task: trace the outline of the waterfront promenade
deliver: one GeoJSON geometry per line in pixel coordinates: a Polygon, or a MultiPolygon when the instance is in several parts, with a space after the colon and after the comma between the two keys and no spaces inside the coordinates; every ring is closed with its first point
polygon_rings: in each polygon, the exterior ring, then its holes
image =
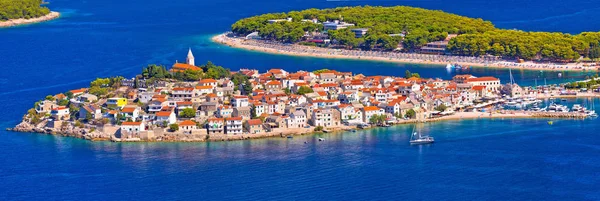
{"type": "Polygon", "coordinates": [[[375,61],[423,64],[430,64],[442,66],[449,64],[458,64],[462,66],[482,67],[491,68],[504,68],[534,70],[569,71],[597,70],[597,66],[585,66],[579,63],[558,64],[548,63],[543,64],[530,62],[518,63],[499,59],[491,57],[474,57],[456,56],[434,55],[410,53],[371,51],[336,49],[306,46],[295,44],[284,44],[276,42],[255,40],[232,37],[227,34],[220,34],[212,37],[212,41],[236,48],[269,53],[297,56],[344,59],[368,60],[375,61]]]}

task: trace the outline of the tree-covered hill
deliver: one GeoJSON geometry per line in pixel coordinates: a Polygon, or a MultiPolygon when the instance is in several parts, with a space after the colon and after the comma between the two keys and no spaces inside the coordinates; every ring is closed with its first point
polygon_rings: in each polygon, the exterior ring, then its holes
{"type": "Polygon", "coordinates": [[[22,18],[27,19],[34,18],[46,15],[51,11],[46,7],[41,7],[42,0],[0,0],[0,21],[5,21],[11,19],[17,19],[22,18]]]}
{"type": "MultiPolygon", "coordinates": [[[[355,24],[354,28],[369,28],[369,35],[383,37],[383,35],[409,33],[411,44],[418,45],[441,38],[445,38],[449,34],[479,33],[495,29],[491,22],[478,19],[470,18],[444,12],[404,6],[388,7],[379,7],[365,6],[363,7],[344,7],[329,9],[311,9],[300,11],[292,11],[288,13],[270,13],[243,19],[238,21],[232,25],[232,32],[240,34],[249,34],[257,30],[262,37],[289,42],[296,42],[303,36],[305,31],[312,31],[323,30],[322,24],[316,24],[309,22],[303,22],[302,19],[316,19],[320,22],[339,20],[349,23],[355,24]],[[284,19],[291,16],[292,22],[268,23],[268,20],[279,19],[284,19]]],[[[333,32],[342,32],[337,36],[342,37],[350,30],[330,31],[333,32]]],[[[361,41],[348,41],[351,42],[363,42],[361,41]]]]}
{"type": "Polygon", "coordinates": [[[459,34],[449,42],[447,52],[451,54],[469,56],[493,55],[514,59],[519,58],[533,60],[572,61],[582,56],[588,58],[595,59],[600,58],[600,32],[588,32],[575,35],[560,33],[536,32],[528,32],[513,30],[506,30],[495,28],[491,22],[438,11],[404,6],[386,7],[379,7],[366,6],[362,7],[344,7],[329,9],[311,9],[300,11],[293,11],[286,13],[272,13],[241,19],[232,25],[232,31],[237,34],[244,35],[257,31],[262,38],[294,43],[301,40],[305,32],[324,31],[323,25],[302,20],[316,19],[320,22],[339,20],[356,25],[351,28],[368,28],[367,34],[359,38],[349,29],[329,30],[328,34],[331,39],[349,48],[393,50],[399,42],[403,44],[404,51],[411,52],[417,51],[426,43],[444,39],[449,34],[459,34]],[[268,20],[283,19],[292,18],[291,22],[286,20],[269,24],[268,20]],[[390,34],[405,34],[404,38],[390,34]]]}

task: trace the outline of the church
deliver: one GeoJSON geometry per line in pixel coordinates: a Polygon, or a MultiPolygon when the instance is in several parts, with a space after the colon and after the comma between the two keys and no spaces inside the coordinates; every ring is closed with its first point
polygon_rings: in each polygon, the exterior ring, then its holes
{"type": "Polygon", "coordinates": [[[174,64],[170,70],[170,72],[183,72],[187,70],[195,70],[193,71],[203,70],[199,67],[195,66],[195,61],[191,48],[188,51],[188,52],[185,63],[181,63],[177,62],[174,64]]]}

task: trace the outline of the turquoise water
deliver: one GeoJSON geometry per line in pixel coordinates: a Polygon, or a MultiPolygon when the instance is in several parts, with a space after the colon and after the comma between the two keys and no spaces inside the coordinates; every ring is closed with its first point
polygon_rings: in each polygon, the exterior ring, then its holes
{"type": "MultiPolygon", "coordinates": [[[[597,120],[557,120],[551,127],[542,119],[450,121],[424,125],[420,130],[437,138],[435,145],[421,147],[409,146],[407,142],[410,125],[342,134],[296,137],[292,140],[278,138],[236,142],[200,143],[143,143],[121,144],[102,142],[94,143],[76,139],[0,131],[0,200],[120,200],[124,199],[197,200],[220,199],[317,200],[559,200],[598,200],[600,153],[597,120]],[[325,142],[316,142],[317,137],[327,138],[325,142]]],[[[597,1],[581,1],[567,7],[559,0],[507,1],[480,1],[462,0],[451,2],[438,0],[424,1],[274,1],[249,1],[228,0],[220,1],[140,1],[89,1],[53,0],[49,7],[63,13],[63,17],[51,22],[0,30],[0,103],[4,110],[0,118],[0,128],[13,126],[36,100],[45,96],[84,86],[93,78],[118,75],[133,76],[147,63],[171,64],[177,60],[183,60],[189,46],[193,49],[197,62],[209,60],[235,70],[243,67],[260,69],[281,68],[288,70],[329,68],[373,75],[378,74],[403,75],[407,69],[427,77],[449,78],[456,74],[435,66],[321,59],[263,54],[216,45],[208,40],[212,35],[225,31],[236,19],[267,12],[277,12],[314,7],[331,7],[349,5],[409,5],[441,10],[491,20],[500,27],[530,30],[567,32],[596,31],[600,29],[597,1]]],[[[586,73],[565,72],[560,79],[556,72],[512,71],[518,83],[530,85],[545,78],[552,84],[585,77],[586,73]]],[[[473,75],[492,75],[507,80],[507,70],[473,69],[473,75]]]]}

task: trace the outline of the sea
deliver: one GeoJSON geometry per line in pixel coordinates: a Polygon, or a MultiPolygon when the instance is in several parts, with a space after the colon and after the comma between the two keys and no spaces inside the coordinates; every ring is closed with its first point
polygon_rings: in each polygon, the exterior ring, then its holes
{"type": "MultiPolygon", "coordinates": [[[[466,119],[414,125],[404,125],[343,133],[297,136],[292,139],[274,138],[247,141],[196,143],[128,143],[92,142],[72,138],[3,131],[8,127],[16,125],[33,103],[47,95],[87,86],[90,81],[99,77],[119,76],[132,77],[148,64],[162,64],[168,66],[185,59],[188,48],[192,48],[197,64],[208,61],[232,69],[251,68],[263,71],[273,68],[280,68],[288,71],[330,69],[373,75],[403,75],[407,69],[424,77],[448,79],[457,74],[469,73],[478,76],[495,76],[507,83],[509,79],[508,69],[473,68],[465,72],[448,71],[442,66],[299,57],[268,54],[232,48],[210,42],[211,36],[230,30],[230,25],[238,19],[264,13],[316,8],[365,5],[382,6],[404,5],[444,11],[491,21],[499,28],[533,31],[565,32],[575,34],[586,31],[600,31],[600,0],[569,2],[559,0],[454,0],[212,0],[108,0],[102,1],[50,0],[49,8],[62,13],[61,18],[48,22],[0,30],[0,148],[0,200],[600,200],[600,122],[596,119],[575,120],[561,119],[549,126],[546,119],[466,119]],[[435,144],[424,146],[409,146],[408,139],[414,130],[435,137],[435,144]]],[[[561,72],[513,70],[512,74],[518,84],[529,86],[569,82],[591,76],[596,72],[561,72]]],[[[600,100],[570,99],[564,104],[587,103],[600,104],[600,100]]]]}

